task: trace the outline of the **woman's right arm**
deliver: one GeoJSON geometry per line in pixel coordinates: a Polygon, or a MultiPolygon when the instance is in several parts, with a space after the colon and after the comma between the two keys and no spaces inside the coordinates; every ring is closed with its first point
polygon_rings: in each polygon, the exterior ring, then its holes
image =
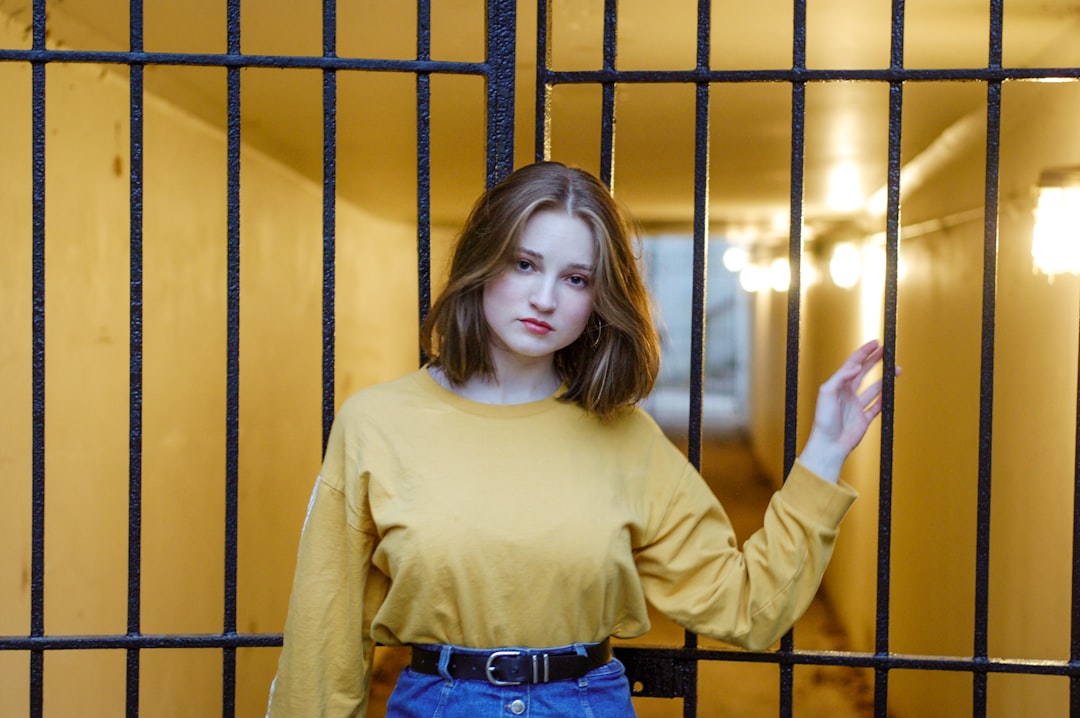
{"type": "Polygon", "coordinates": [[[365,715],[369,691],[374,643],[370,636],[370,623],[386,592],[386,578],[369,563],[378,538],[360,516],[354,501],[347,499],[344,483],[346,475],[362,481],[367,477],[358,475],[338,425],[332,432],[321,474],[316,484],[302,532],[278,672],[271,689],[267,718],[323,717],[328,718],[361,717],[365,715]]]}

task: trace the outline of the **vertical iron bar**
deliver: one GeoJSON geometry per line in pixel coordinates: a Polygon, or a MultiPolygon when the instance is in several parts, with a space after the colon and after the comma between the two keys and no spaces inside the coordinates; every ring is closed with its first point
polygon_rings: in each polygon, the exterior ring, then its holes
{"type": "MultiPolygon", "coordinates": [[[[883,400],[879,478],[877,595],[875,637],[875,653],[884,658],[889,652],[892,503],[892,473],[893,387],[895,367],[895,278],[900,236],[901,205],[900,192],[902,149],[903,82],[891,82],[889,90],[889,138],[887,183],[886,244],[887,284],[885,302],[885,342],[883,400]]],[[[892,0],[890,67],[896,71],[904,66],[904,31],[905,9],[904,0],[892,0]]],[[[875,717],[887,718],[889,671],[887,665],[875,668],[875,717]]]]}
{"type": "MultiPolygon", "coordinates": [[[[886,238],[886,278],[884,302],[884,337],[882,403],[880,436],[878,566],[877,651],[882,657],[888,653],[889,610],[889,588],[891,572],[891,500],[893,480],[893,464],[896,328],[898,297],[898,277],[900,242],[900,206],[899,201],[900,159],[900,117],[902,109],[902,88],[898,84],[891,87],[890,132],[890,154],[888,176],[889,191],[886,238]]],[[[881,670],[879,674],[881,697],[881,711],[886,710],[888,670],[881,670]]],[[[886,716],[883,711],[875,715],[886,716]]]]}
{"type": "MultiPolygon", "coordinates": [[[[709,82],[698,82],[695,87],[694,209],[693,261],[692,266],[690,385],[688,428],[688,458],[696,468],[701,469],[702,417],[705,363],[705,333],[707,329],[707,284],[708,246],[710,223],[710,110],[711,88],[709,82]]],[[[707,70],[710,62],[711,17],[709,0],[698,0],[697,50],[696,65],[699,70],[707,70]]],[[[685,665],[683,680],[683,713],[685,718],[693,718],[697,713],[697,693],[698,663],[694,661],[685,665]]],[[[689,649],[697,648],[698,643],[696,634],[688,630],[684,632],[684,646],[689,649]]]]}
{"type": "Polygon", "coordinates": [[[1003,10],[1004,0],[990,0],[989,57],[988,68],[998,69],[1002,68],[1003,46],[1003,10]]]}
{"type": "Polygon", "coordinates": [[[890,69],[901,70],[904,66],[904,38],[905,0],[892,0],[891,27],[890,69]]]}
{"type": "MultiPolygon", "coordinates": [[[[142,494],[143,328],[143,212],[144,66],[133,62],[130,67],[130,248],[129,409],[129,521],[128,544],[128,606],[127,635],[138,635],[141,630],[141,528],[142,494]]],[[[140,650],[134,648],[127,651],[127,666],[126,715],[130,718],[139,716],[140,650]]],[[[141,53],[143,49],[143,0],[130,0],[130,45],[132,53],[141,53]]]]}
{"type": "MultiPolygon", "coordinates": [[[[992,458],[993,392],[998,226],[997,220],[1001,99],[1001,81],[988,82],[988,91],[983,270],[983,304],[981,362],[976,565],[974,648],[973,656],[978,663],[988,658],[988,623],[992,458]]],[[[973,717],[978,718],[986,716],[987,672],[979,671],[973,674],[973,717]]]]}
{"type": "MultiPolygon", "coordinates": [[[[46,138],[46,66],[44,62],[33,62],[32,67],[32,301],[32,536],[30,615],[30,635],[37,638],[44,635],[45,538],[45,358],[45,199],[46,189],[45,160],[46,138]]],[[[31,718],[41,718],[43,710],[44,653],[40,650],[32,650],[30,654],[29,689],[31,718]]],[[[33,0],[33,49],[41,51],[46,49],[46,0],[33,0]]]]}
{"type": "Polygon", "coordinates": [[[516,0],[487,0],[487,96],[488,102],[487,125],[487,186],[492,186],[511,172],[514,164],[515,70],[516,52],[516,0]]]}
{"type": "MultiPolygon", "coordinates": [[[[614,161],[616,88],[615,83],[604,81],[602,86],[600,178],[614,194],[615,188],[615,174],[614,161]]],[[[615,71],[617,56],[617,40],[618,0],[604,0],[603,53],[603,70],[615,71]]]]}
{"type": "Polygon", "coordinates": [[[683,701],[683,718],[696,718],[698,703],[698,691],[697,687],[698,677],[697,662],[693,660],[683,660],[675,663],[676,684],[681,687],[681,697],[683,701]]]}
{"type": "MultiPolygon", "coordinates": [[[[805,102],[806,86],[803,81],[792,84],[792,125],[789,250],[790,282],[787,300],[787,345],[785,390],[784,477],[788,475],[795,462],[797,447],[799,360],[800,349],[802,225],[805,139],[805,102]]],[[[785,662],[779,664],[780,678],[780,715],[789,718],[792,714],[794,665],[785,662]]],[[[794,650],[793,628],[781,639],[781,651],[794,650]]]]}
{"type": "MultiPolygon", "coordinates": [[[[690,355],[690,386],[688,424],[688,458],[697,469],[701,469],[703,390],[704,392],[706,312],[707,300],[707,271],[709,230],[710,118],[710,86],[708,82],[697,82],[695,88],[694,199],[690,355]]],[[[697,63],[698,70],[707,70],[709,62],[710,33],[709,0],[698,0],[697,63]]]]}
{"type": "Polygon", "coordinates": [[[551,0],[537,0],[537,35],[535,121],[534,155],[536,161],[550,160],[551,154],[551,102],[553,86],[549,79],[549,74],[552,58],[551,35],[552,31],[551,0]]]}
{"type": "MultiPolygon", "coordinates": [[[[999,145],[1000,141],[1001,81],[987,84],[987,119],[984,218],[982,341],[981,348],[979,446],[979,453],[975,573],[975,618],[973,656],[978,663],[988,658],[988,624],[992,462],[993,393],[998,225],[999,145]]],[[[1003,0],[991,0],[989,51],[988,64],[992,67],[1000,67],[1002,55],[1003,0]]],[[[980,718],[986,717],[988,674],[984,671],[973,673],[973,717],[980,718]]]]}
{"type": "MultiPolygon", "coordinates": [[[[430,72],[417,73],[417,233],[419,322],[423,324],[431,303],[431,264],[430,249],[431,227],[431,126],[430,119],[431,97],[431,82],[430,72]]],[[[423,61],[431,60],[431,11],[430,0],[418,0],[417,59],[423,61]]],[[[428,359],[420,349],[419,361],[422,366],[428,359]]]]}
{"type": "Polygon", "coordinates": [[[806,0],[794,0],[793,7],[793,69],[800,70],[806,70],[806,29],[807,9],[806,0]]]}
{"type": "MultiPolygon", "coordinates": [[[[885,379],[883,391],[882,432],[879,487],[878,552],[875,642],[875,652],[880,657],[887,657],[889,653],[891,547],[892,511],[892,473],[891,450],[893,377],[888,374],[895,369],[894,351],[889,349],[895,345],[895,320],[891,337],[886,325],[885,379]]],[[[903,97],[903,85],[899,82],[890,83],[889,148],[887,179],[887,203],[886,222],[887,266],[890,259],[890,249],[895,263],[896,249],[899,245],[901,207],[900,202],[901,136],[903,97]]],[[[877,667],[875,671],[875,717],[887,718],[889,672],[887,667],[877,667]]],[[[886,317],[896,309],[886,306],[886,317]]],[[[895,271],[890,265],[886,271],[895,271]]]]}
{"type": "MultiPolygon", "coordinates": [[[[337,135],[337,77],[336,70],[326,68],[323,72],[323,255],[322,336],[322,453],[326,449],[335,411],[336,290],[336,196],[337,174],[336,157],[337,135]]],[[[323,0],[323,57],[336,57],[336,0],[323,0]]]]}
{"type": "MultiPolygon", "coordinates": [[[[800,347],[802,225],[805,136],[805,82],[797,82],[792,84],[792,125],[789,251],[790,282],[788,291],[786,381],[784,450],[784,476],[788,476],[795,461],[797,449],[799,359],[800,347]]],[[[789,663],[780,663],[780,716],[790,718],[792,711],[794,665],[789,663]]],[[[794,650],[793,628],[781,639],[781,651],[794,650]]]]}
{"type": "MultiPolygon", "coordinates": [[[[889,606],[889,588],[891,572],[891,503],[893,470],[894,416],[897,322],[899,253],[899,206],[897,205],[895,222],[889,222],[886,234],[886,266],[883,332],[884,353],[882,367],[883,372],[881,424],[880,433],[879,504],[878,609],[877,626],[878,654],[883,656],[888,654],[889,606]]],[[[886,709],[888,671],[883,669],[879,673],[882,711],[886,709]]],[[[884,712],[875,715],[885,716],[884,712]]]]}
{"type": "Polygon", "coordinates": [[[792,83],[792,138],[791,142],[789,259],[792,279],[788,294],[786,370],[785,386],[784,476],[790,472],[796,458],[797,424],[798,366],[800,334],[800,296],[798,279],[801,257],[801,234],[803,203],[805,129],[805,81],[792,83]]]}
{"type": "MultiPolygon", "coordinates": [[[[794,464],[797,452],[798,400],[798,366],[800,347],[802,223],[804,197],[806,88],[805,82],[792,83],[791,151],[790,160],[789,251],[790,282],[788,291],[786,376],[784,450],[783,464],[785,478],[794,464]]],[[[806,0],[795,0],[793,11],[793,69],[805,69],[806,53],[806,0]]],[[[779,663],[779,715],[783,718],[790,718],[793,711],[794,666],[789,663],[779,663]]],[[[781,638],[781,651],[792,651],[794,647],[794,628],[781,638]]]]}
{"type": "MultiPolygon", "coordinates": [[[[241,132],[241,67],[232,66],[227,69],[227,339],[226,456],[225,527],[224,634],[231,635],[236,633],[237,546],[238,536],[238,495],[240,327],[240,186],[241,132]]],[[[233,718],[235,710],[236,648],[226,647],[223,651],[223,718],[233,718]]],[[[241,55],[240,0],[227,0],[227,36],[228,54],[235,56],[241,55]]]]}

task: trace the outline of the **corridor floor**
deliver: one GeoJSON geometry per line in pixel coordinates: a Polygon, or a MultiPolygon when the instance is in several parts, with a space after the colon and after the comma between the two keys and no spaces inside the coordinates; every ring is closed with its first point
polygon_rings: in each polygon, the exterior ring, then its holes
{"type": "MultiPolygon", "coordinates": [[[[704,662],[699,665],[699,699],[697,715],[702,718],[769,718],[779,715],[779,671],[775,665],[737,662],[704,662]]],[[[702,473],[724,505],[741,541],[762,525],[764,510],[773,491],[767,479],[762,476],[747,447],[739,441],[707,442],[702,451],[702,473]]],[[[859,718],[872,715],[871,676],[864,672],[846,668],[800,666],[794,671],[793,714],[796,718],[859,718]]],[[[826,597],[820,594],[796,626],[796,647],[817,650],[846,650],[845,636],[834,618],[826,597]]],[[[370,718],[380,718],[385,715],[385,703],[397,674],[408,658],[408,650],[380,647],[378,651],[369,712],[370,718]]],[[[643,637],[623,643],[648,645],[680,646],[684,638],[683,629],[653,611],[651,630],[643,637]]],[[[680,718],[683,714],[682,700],[634,698],[639,718],[680,718]]],[[[702,647],[722,645],[700,638],[702,647]]]]}

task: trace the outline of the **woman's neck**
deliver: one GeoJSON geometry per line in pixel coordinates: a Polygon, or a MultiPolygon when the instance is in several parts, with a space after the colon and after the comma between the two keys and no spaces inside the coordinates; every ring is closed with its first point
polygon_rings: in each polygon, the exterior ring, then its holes
{"type": "Polygon", "coordinates": [[[553,395],[561,384],[561,380],[551,364],[544,368],[539,366],[532,371],[509,371],[496,369],[495,376],[483,376],[475,374],[460,385],[452,385],[440,368],[434,367],[429,371],[439,384],[462,397],[479,403],[508,405],[526,403],[545,399],[553,395]]]}

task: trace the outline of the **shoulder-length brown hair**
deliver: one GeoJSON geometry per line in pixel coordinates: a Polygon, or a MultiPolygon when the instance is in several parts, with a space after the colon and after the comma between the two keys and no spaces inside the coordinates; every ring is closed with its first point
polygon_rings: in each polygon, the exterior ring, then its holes
{"type": "Polygon", "coordinates": [[[421,347],[454,385],[460,385],[476,374],[491,376],[494,370],[489,351],[491,335],[482,310],[483,286],[509,266],[526,222],[538,210],[561,209],[587,222],[596,243],[597,262],[592,280],[594,310],[581,337],[555,354],[554,365],[568,388],[562,398],[604,418],[643,399],[653,388],[659,365],[659,344],[651,316],[649,298],[639,273],[633,245],[635,230],[602,182],[584,171],[553,162],[541,162],[520,168],[479,198],[464,226],[453,255],[448,284],[430,310],[421,329],[421,347]]]}

